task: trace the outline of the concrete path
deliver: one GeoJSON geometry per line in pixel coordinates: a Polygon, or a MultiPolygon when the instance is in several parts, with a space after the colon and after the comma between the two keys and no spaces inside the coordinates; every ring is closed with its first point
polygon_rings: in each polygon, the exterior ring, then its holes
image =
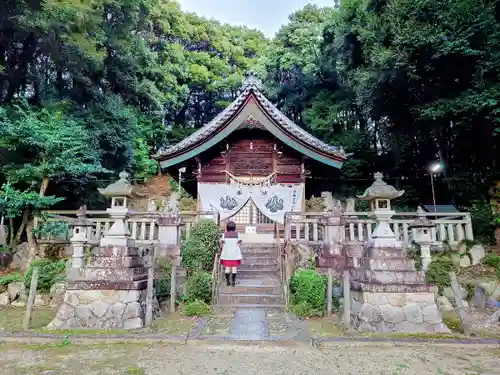
{"type": "Polygon", "coordinates": [[[242,341],[265,340],[285,340],[302,339],[307,338],[307,331],[303,323],[294,315],[279,309],[272,309],[260,307],[238,307],[220,311],[200,324],[203,325],[197,338],[210,339],[216,338],[220,339],[242,341]]]}
{"type": "Polygon", "coordinates": [[[367,345],[341,344],[332,347],[319,349],[304,345],[298,345],[287,347],[278,347],[270,345],[238,345],[233,342],[219,345],[129,344],[113,344],[93,346],[70,345],[65,347],[58,346],[14,345],[6,344],[0,345],[0,366],[3,375],[37,374],[50,375],[189,375],[226,375],[241,374],[264,375],[302,375],[306,374],[323,375],[338,375],[342,374],[365,375],[496,375],[500,366],[500,350],[469,346],[462,348],[456,346],[446,347],[430,344],[403,344],[396,346],[376,344],[367,345]]]}
{"type": "Polygon", "coordinates": [[[237,340],[266,340],[269,336],[268,324],[267,322],[265,309],[259,308],[237,308],[235,312],[230,335],[231,338],[237,340]]]}

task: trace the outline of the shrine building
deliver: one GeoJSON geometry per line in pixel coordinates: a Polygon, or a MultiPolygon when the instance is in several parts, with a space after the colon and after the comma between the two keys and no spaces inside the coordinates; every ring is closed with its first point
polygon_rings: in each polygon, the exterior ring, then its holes
{"type": "MultiPolygon", "coordinates": [[[[175,178],[182,172],[182,186],[197,198],[197,211],[219,211],[221,221],[231,219],[240,226],[268,227],[276,222],[282,224],[286,212],[305,211],[306,187],[306,178],[316,175],[323,176],[334,176],[342,166],[347,156],[343,149],[326,144],[305,131],[295,124],[273,105],[262,93],[262,84],[254,72],[248,72],[238,97],[224,110],[210,122],[177,144],[163,148],[155,156],[163,170],[175,178]]],[[[315,180],[307,180],[309,184],[313,184],[315,180]]]]}

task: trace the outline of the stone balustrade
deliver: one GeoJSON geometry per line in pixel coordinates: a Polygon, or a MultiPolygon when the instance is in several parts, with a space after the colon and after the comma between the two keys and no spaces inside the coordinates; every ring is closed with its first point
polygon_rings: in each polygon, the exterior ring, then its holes
{"type": "MultiPolygon", "coordinates": [[[[463,240],[474,240],[470,213],[462,212],[458,213],[425,213],[426,217],[437,226],[431,229],[431,236],[435,245],[440,245],[447,243],[452,246],[456,246],[463,240]]],[[[322,242],[325,230],[325,225],[321,219],[331,214],[319,212],[303,212],[289,214],[285,226],[285,241],[295,243],[322,242]]],[[[345,236],[343,240],[362,243],[370,239],[376,224],[376,220],[370,218],[371,212],[347,212],[342,215],[344,220],[345,236]]],[[[411,245],[415,237],[415,229],[411,229],[410,225],[417,217],[417,213],[397,212],[390,220],[390,225],[398,240],[403,242],[405,247],[411,245]]]]}
{"type": "MultiPolygon", "coordinates": [[[[160,220],[162,216],[158,213],[144,212],[132,212],[127,221],[131,235],[131,239],[135,240],[137,246],[141,246],[156,245],[160,243],[160,220]]],[[[86,211],[86,217],[90,224],[87,230],[86,236],[88,244],[95,246],[99,244],[100,239],[107,235],[109,229],[113,223],[113,220],[106,211],[89,211],[86,211]]],[[[202,219],[208,219],[218,221],[218,216],[215,212],[193,211],[180,211],[181,221],[179,227],[179,234],[184,238],[189,238],[192,228],[196,222],[202,219]]],[[[70,224],[75,219],[77,211],[69,210],[63,210],[59,211],[46,211],[45,213],[49,215],[48,222],[57,222],[70,224]]],[[[54,236],[45,236],[40,239],[40,243],[69,243],[70,232],[69,230],[54,236]]]]}
{"type": "MultiPolygon", "coordinates": [[[[334,216],[330,213],[318,212],[294,212],[288,213],[283,228],[285,241],[293,243],[319,243],[327,241],[328,233],[325,218],[334,216]]],[[[444,242],[456,247],[462,240],[474,240],[470,213],[425,213],[426,217],[437,225],[431,229],[431,234],[434,244],[440,247],[444,242]]],[[[159,243],[159,224],[161,216],[159,213],[141,212],[132,212],[127,220],[131,234],[131,238],[135,240],[138,246],[154,245],[159,243]]],[[[370,218],[371,212],[347,212],[342,215],[344,229],[339,240],[343,241],[363,243],[370,239],[376,224],[376,220],[370,218]]],[[[87,229],[87,238],[90,245],[98,245],[100,238],[105,236],[113,222],[106,211],[87,211],[86,216],[91,224],[87,229]]],[[[390,219],[390,225],[398,240],[403,242],[405,247],[411,245],[415,236],[415,229],[411,229],[410,225],[417,217],[417,213],[398,212],[390,219]]],[[[179,230],[182,234],[182,238],[188,238],[195,223],[203,218],[218,221],[218,215],[212,212],[192,211],[182,211],[179,230]]],[[[48,220],[52,222],[65,222],[70,223],[76,216],[76,211],[47,211],[46,213],[52,215],[48,220]]],[[[40,243],[69,243],[70,231],[55,237],[45,237],[40,239],[40,243]]]]}

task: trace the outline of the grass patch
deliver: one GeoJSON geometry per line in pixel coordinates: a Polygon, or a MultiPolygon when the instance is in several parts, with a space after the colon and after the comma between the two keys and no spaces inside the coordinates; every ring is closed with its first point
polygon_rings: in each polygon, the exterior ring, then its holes
{"type": "Polygon", "coordinates": [[[377,338],[392,339],[423,339],[432,340],[455,339],[463,339],[467,337],[459,334],[435,333],[403,333],[395,332],[393,333],[370,333],[362,334],[361,337],[377,338]]]}
{"type": "MultiPolygon", "coordinates": [[[[26,308],[7,306],[5,307],[0,307],[0,332],[18,332],[22,331],[22,326],[26,308]]],[[[33,311],[31,323],[31,329],[37,330],[46,327],[56,315],[56,309],[45,307],[35,307],[33,311]]]]}
{"type": "Polygon", "coordinates": [[[134,366],[131,366],[126,369],[126,374],[129,375],[145,375],[145,371],[142,369],[138,367],[134,366]]]}
{"type": "Polygon", "coordinates": [[[456,333],[463,334],[464,332],[461,322],[459,314],[455,312],[448,312],[443,314],[443,323],[454,333],[456,333]]]}
{"type": "Polygon", "coordinates": [[[154,332],[177,336],[186,336],[194,329],[197,324],[199,320],[198,318],[184,316],[181,312],[177,311],[173,313],[166,314],[154,320],[152,328],[154,332]]]}
{"type": "Polygon", "coordinates": [[[303,321],[306,326],[310,337],[315,338],[336,337],[340,337],[345,336],[345,330],[343,326],[339,323],[327,318],[321,319],[308,319],[303,321]]]}
{"type": "Polygon", "coordinates": [[[35,331],[46,333],[49,333],[63,336],[65,335],[69,336],[74,335],[112,335],[132,333],[134,331],[130,331],[123,329],[83,329],[85,328],[77,329],[65,329],[51,330],[44,328],[42,328],[35,331]]]}

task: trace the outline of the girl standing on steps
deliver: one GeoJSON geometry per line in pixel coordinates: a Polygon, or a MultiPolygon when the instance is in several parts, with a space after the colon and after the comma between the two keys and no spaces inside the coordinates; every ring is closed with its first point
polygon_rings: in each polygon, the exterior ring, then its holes
{"type": "Polygon", "coordinates": [[[221,263],[225,268],[225,273],[227,284],[227,286],[235,286],[236,280],[237,267],[241,264],[242,255],[241,254],[240,246],[242,242],[239,237],[239,235],[236,231],[236,225],[233,221],[229,221],[226,227],[226,231],[221,242],[222,251],[221,256],[221,263]]]}

